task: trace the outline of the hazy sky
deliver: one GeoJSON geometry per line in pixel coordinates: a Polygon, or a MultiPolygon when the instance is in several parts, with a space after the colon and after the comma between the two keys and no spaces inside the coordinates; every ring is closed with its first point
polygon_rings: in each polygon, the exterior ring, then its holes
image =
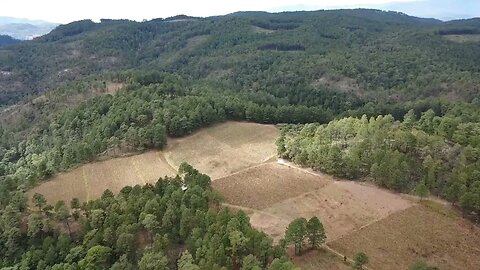
{"type": "MultiPolygon", "coordinates": [[[[195,16],[203,16],[222,15],[237,11],[268,11],[275,12],[289,10],[310,10],[340,8],[369,7],[389,9],[392,7],[400,11],[405,8],[412,15],[423,16],[422,11],[428,11],[435,7],[439,9],[438,1],[447,3],[443,10],[451,12],[455,16],[467,16],[471,17],[479,15],[472,13],[472,6],[464,9],[469,13],[460,14],[464,11],[453,12],[448,3],[457,6],[470,3],[479,9],[473,12],[480,12],[479,0],[237,0],[233,1],[223,0],[175,0],[171,1],[153,0],[1,0],[0,7],[0,16],[5,16],[45,20],[53,22],[64,23],[82,19],[89,19],[98,20],[102,18],[121,19],[119,18],[138,20],[172,16],[180,14],[195,16]]],[[[429,15],[425,15],[439,18],[444,15],[429,15]]]]}

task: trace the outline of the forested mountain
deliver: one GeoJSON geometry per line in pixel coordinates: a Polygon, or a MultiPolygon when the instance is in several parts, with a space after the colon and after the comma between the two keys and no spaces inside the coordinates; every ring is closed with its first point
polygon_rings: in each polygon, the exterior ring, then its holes
{"type": "Polygon", "coordinates": [[[21,42],[22,41],[13,38],[9,36],[4,35],[0,35],[0,47],[6,46],[14,44],[21,42]]]}
{"type": "Polygon", "coordinates": [[[243,12],[208,18],[181,16],[142,22],[123,20],[81,21],[59,26],[45,36],[0,49],[0,102],[4,107],[0,114],[0,266],[44,269],[169,269],[178,261],[170,252],[182,252],[188,269],[237,269],[244,263],[252,269],[294,269],[291,263],[281,258],[284,250],[271,244],[269,238],[251,228],[243,213],[234,214],[214,208],[218,198],[211,191],[208,177],[185,165],[183,176],[158,182],[155,186],[126,188],[116,196],[107,191],[101,199],[79,206],[75,200],[68,208],[64,203],[48,207],[38,195],[37,208],[27,208],[25,191],[54,174],[94,160],[110,149],[132,151],[164,147],[168,137],[184,136],[202,127],[226,120],[243,120],[262,123],[285,124],[278,144],[279,155],[301,164],[339,176],[362,181],[366,179],[399,192],[428,191],[459,205],[467,216],[480,220],[480,118],[480,19],[446,22],[412,17],[399,13],[374,10],[337,10],[272,14],[260,12],[243,12]],[[66,232],[72,222],[83,229],[79,235],[66,232]],[[152,249],[134,249],[144,244],[152,249]],[[158,263],[165,268],[150,268],[158,263]],[[185,182],[189,191],[181,191],[185,182]]]}
{"type": "Polygon", "coordinates": [[[396,102],[434,96],[460,100],[471,100],[478,89],[479,42],[455,42],[443,36],[453,30],[473,33],[480,28],[480,19],[442,23],[436,20],[411,17],[400,13],[371,10],[340,10],[335,11],[299,12],[273,14],[249,12],[237,13],[222,17],[200,18],[181,17],[138,22],[123,20],[102,20],[101,24],[86,20],[59,26],[47,35],[0,52],[0,70],[12,72],[10,76],[0,78],[3,105],[17,101],[24,96],[39,93],[58,85],[66,80],[72,80],[107,70],[118,70],[128,68],[154,68],[158,70],[182,74],[192,79],[204,79],[221,83],[230,88],[257,91],[265,91],[280,97],[288,97],[291,88],[306,92],[316,91],[325,86],[370,99],[380,99],[384,102],[396,102]]]}

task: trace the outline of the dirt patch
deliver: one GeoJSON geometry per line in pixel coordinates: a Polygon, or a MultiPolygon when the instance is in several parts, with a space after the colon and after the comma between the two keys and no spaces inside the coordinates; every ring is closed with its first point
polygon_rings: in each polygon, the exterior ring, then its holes
{"type": "Polygon", "coordinates": [[[195,36],[188,39],[185,48],[189,50],[194,48],[208,41],[208,40],[210,36],[208,35],[197,35],[199,36],[195,36]]]}
{"type": "Polygon", "coordinates": [[[480,34],[472,34],[468,35],[444,35],[443,37],[451,41],[459,43],[472,42],[480,42],[480,34]]]}
{"type": "Polygon", "coordinates": [[[224,178],[214,181],[212,185],[214,189],[223,195],[227,203],[243,206],[256,209],[263,209],[289,198],[297,196],[310,191],[317,190],[328,184],[330,180],[318,177],[290,167],[274,163],[268,163],[248,169],[224,178]]]}
{"type": "Polygon", "coordinates": [[[122,89],[125,85],[124,83],[110,82],[109,81],[106,85],[106,93],[112,95],[116,94],[118,91],[122,89]]]}
{"type": "Polygon", "coordinates": [[[273,30],[268,29],[259,27],[257,26],[252,26],[252,29],[254,33],[269,34],[276,32],[273,30]]]}
{"type": "Polygon", "coordinates": [[[312,86],[316,88],[325,87],[340,91],[341,92],[353,94],[359,97],[363,96],[364,92],[359,85],[356,80],[346,77],[340,77],[340,78],[329,76],[324,76],[312,82],[312,86]]]}
{"type": "Polygon", "coordinates": [[[380,221],[355,232],[329,244],[333,248],[351,257],[358,251],[366,252],[370,259],[369,267],[376,269],[407,269],[418,258],[422,258],[431,264],[444,269],[477,269],[480,264],[480,229],[468,221],[457,216],[448,214],[423,205],[418,205],[396,213],[380,221]]]}
{"type": "Polygon", "coordinates": [[[276,149],[275,142],[279,135],[278,129],[272,125],[265,125],[252,123],[238,122],[227,122],[200,131],[190,136],[184,138],[169,140],[165,153],[166,160],[172,165],[170,166],[177,168],[182,162],[186,161],[200,171],[212,177],[212,179],[217,179],[241,170],[261,163],[276,155],[276,149]]]}
{"type": "Polygon", "coordinates": [[[28,192],[28,197],[31,198],[35,193],[39,193],[44,195],[49,203],[53,204],[58,201],[61,200],[68,202],[73,198],[78,198],[82,201],[85,201],[87,197],[86,187],[85,182],[83,176],[83,169],[75,169],[71,171],[66,173],[61,173],[53,177],[47,181],[36,187],[32,189],[28,192]]]}
{"type": "MultiPolygon", "coordinates": [[[[306,193],[296,197],[285,200],[270,207],[262,210],[275,216],[282,220],[286,220],[287,224],[295,218],[302,217],[308,218],[315,216],[320,218],[325,227],[327,237],[327,241],[331,241],[378,220],[394,212],[402,210],[411,206],[410,202],[400,197],[372,187],[368,187],[352,182],[347,182],[349,189],[355,192],[351,192],[344,188],[345,182],[334,182],[318,190],[306,193]],[[361,195],[363,193],[368,194],[376,193],[373,196],[361,195]]],[[[284,233],[285,226],[277,228],[273,227],[265,232],[273,236],[284,233]]]]}

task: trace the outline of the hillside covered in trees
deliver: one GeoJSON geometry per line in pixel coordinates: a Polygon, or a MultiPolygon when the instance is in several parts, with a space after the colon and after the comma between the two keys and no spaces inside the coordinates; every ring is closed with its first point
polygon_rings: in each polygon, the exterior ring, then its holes
{"type": "Polygon", "coordinates": [[[19,43],[20,42],[22,41],[18,40],[6,35],[0,35],[0,47],[2,47],[19,43]]]}
{"type": "Polygon", "coordinates": [[[415,18],[399,13],[374,10],[338,10],[334,11],[297,12],[275,14],[248,12],[205,18],[177,17],[140,22],[124,20],[102,20],[99,24],[86,20],[59,26],[50,33],[31,41],[0,51],[0,70],[12,74],[0,77],[1,104],[10,104],[27,96],[43,92],[66,81],[101,72],[134,68],[144,68],[177,73],[195,80],[199,79],[217,82],[231,89],[264,92],[286,99],[293,103],[310,100],[326,88],[341,91],[366,100],[390,103],[427,98],[432,96],[449,99],[471,101],[478,90],[479,42],[454,42],[444,36],[454,34],[471,34],[480,31],[480,21],[476,19],[443,23],[435,20],[415,18]]]}

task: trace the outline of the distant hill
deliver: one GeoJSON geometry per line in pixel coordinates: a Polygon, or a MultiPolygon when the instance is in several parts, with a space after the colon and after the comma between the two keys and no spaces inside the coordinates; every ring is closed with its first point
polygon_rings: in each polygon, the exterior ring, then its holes
{"type": "Polygon", "coordinates": [[[0,35],[0,47],[6,46],[19,43],[22,40],[15,39],[9,36],[5,35],[0,35]]]}
{"type": "Polygon", "coordinates": [[[7,35],[12,37],[16,39],[24,40],[28,40],[46,34],[59,24],[44,21],[23,19],[18,18],[6,17],[0,17],[0,35],[7,35]]]}
{"type": "Polygon", "coordinates": [[[372,100],[397,103],[432,97],[469,101],[475,98],[480,84],[480,51],[474,35],[458,37],[454,35],[480,32],[479,20],[467,20],[444,22],[434,19],[424,19],[396,12],[367,9],[313,11],[272,13],[262,12],[239,12],[228,15],[203,18],[194,18],[182,15],[169,18],[140,22],[125,20],[102,20],[99,24],[88,19],[59,26],[47,34],[33,40],[9,47],[0,54],[0,71],[6,71],[10,75],[0,77],[0,104],[13,103],[27,96],[35,95],[69,81],[104,72],[116,72],[128,69],[153,69],[185,76],[194,80],[200,79],[222,84],[231,89],[263,91],[275,96],[296,102],[305,102],[320,89],[330,89],[367,102],[372,100]],[[300,98],[293,95],[296,90],[306,95],[300,98]]]}

